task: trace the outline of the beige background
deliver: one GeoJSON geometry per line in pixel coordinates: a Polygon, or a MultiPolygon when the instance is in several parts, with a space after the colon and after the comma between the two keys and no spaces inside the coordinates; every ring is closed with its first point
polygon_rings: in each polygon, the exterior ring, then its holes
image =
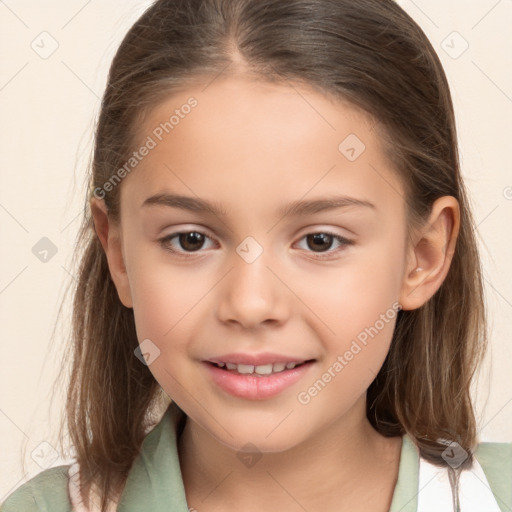
{"type": "MultiPolygon", "coordinates": [[[[85,167],[90,154],[93,125],[106,80],[108,66],[123,35],[150,2],[145,1],[49,0],[42,2],[23,0],[0,1],[0,45],[2,52],[0,76],[1,133],[0,169],[1,175],[0,200],[0,321],[2,354],[0,376],[0,502],[11,491],[46,467],[67,463],[53,449],[63,396],[50,401],[51,386],[59,368],[60,356],[68,327],[65,322],[58,327],[53,344],[50,340],[62,294],[72,277],[71,254],[83,206],[85,167]],[[44,264],[31,250],[44,236],[51,240],[58,252],[44,264]],[[26,450],[26,465],[22,472],[22,449],[26,450]],[[43,55],[58,45],[51,56],[43,55]]],[[[512,0],[402,0],[398,3],[422,26],[440,55],[450,82],[457,116],[463,171],[473,201],[484,263],[490,323],[491,350],[475,390],[482,440],[512,441],[512,339],[509,327],[512,316],[512,171],[509,154],[512,130],[512,0]]],[[[69,318],[69,305],[63,318],[69,318]]]]}

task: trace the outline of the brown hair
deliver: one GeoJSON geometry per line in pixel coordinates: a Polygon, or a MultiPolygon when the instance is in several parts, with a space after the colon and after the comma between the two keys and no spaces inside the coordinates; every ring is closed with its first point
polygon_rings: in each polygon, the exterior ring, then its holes
{"type": "MultiPolygon", "coordinates": [[[[477,441],[475,416],[470,396],[470,384],[487,341],[481,271],[471,212],[460,173],[454,112],[448,83],[438,56],[420,27],[391,0],[158,0],[139,18],[122,41],[111,66],[96,131],[91,181],[92,188],[102,187],[131,156],[138,135],[134,129],[149,110],[177,90],[224,73],[244,73],[261,80],[302,84],[361,109],[377,121],[377,129],[406,191],[410,219],[425,220],[434,201],[443,195],[455,196],[461,207],[460,232],[449,273],[437,293],[420,309],[399,312],[391,347],[382,369],[368,389],[367,416],[376,430],[389,437],[407,433],[415,440],[422,456],[439,465],[447,465],[441,455],[449,441],[457,441],[470,455],[462,467],[470,465],[477,441]]],[[[76,253],[81,258],[74,300],[72,343],[69,347],[72,363],[66,408],[67,422],[85,488],[91,482],[101,491],[103,511],[111,490],[122,485],[140,449],[147,424],[147,414],[163,391],[147,367],[133,354],[138,344],[132,310],[122,306],[91,218],[88,199],[76,253]]],[[[119,219],[119,185],[104,196],[110,218],[119,219]]]]}

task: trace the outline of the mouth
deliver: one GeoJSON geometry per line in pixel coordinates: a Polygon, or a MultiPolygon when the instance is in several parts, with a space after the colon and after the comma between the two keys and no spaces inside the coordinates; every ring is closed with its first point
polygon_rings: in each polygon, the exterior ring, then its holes
{"type": "Polygon", "coordinates": [[[203,361],[208,374],[216,386],[225,392],[238,398],[249,400],[264,400],[278,396],[287,389],[292,387],[314,371],[317,362],[316,358],[303,361],[270,363],[262,365],[255,365],[228,363],[211,361],[203,361]]]}
{"type": "Polygon", "coordinates": [[[258,377],[263,377],[284,372],[295,369],[316,361],[315,359],[311,359],[300,362],[290,362],[286,363],[282,362],[265,364],[263,365],[256,365],[240,364],[209,361],[205,361],[210,365],[230,373],[245,375],[250,375],[258,377]]]}

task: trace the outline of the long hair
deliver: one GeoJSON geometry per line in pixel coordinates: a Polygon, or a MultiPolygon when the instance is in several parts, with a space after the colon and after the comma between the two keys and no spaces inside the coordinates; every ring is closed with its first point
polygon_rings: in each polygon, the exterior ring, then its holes
{"type": "MultiPolygon", "coordinates": [[[[188,85],[226,73],[241,73],[268,82],[301,84],[358,107],[374,119],[385,150],[404,185],[410,223],[426,219],[436,198],[447,195],[454,196],[461,206],[460,231],[448,276],[433,297],[419,309],[399,312],[390,350],[367,394],[367,415],[374,428],[386,436],[411,435],[424,458],[446,467],[442,454],[449,442],[456,442],[469,453],[463,467],[470,466],[477,441],[476,424],[469,388],[487,341],[481,269],[472,217],[460,171],[454,113],[448,82],[437,54],[419,26],[393,0],[158,0],[151,5],[129,30],[112,61],[96,128],[90,180],[92,191],[102,187],[122,167],[136,147],[138,122],[163,99],[188,85]]],[[[76,251],[79,260],[78,279],[74,292],[72,328],[69,357],[71,364],[66,410],[66,420],[85,488],[92,484],[100,491],[102,512],[114,490],[121,487],[141,447],[147,427],[147,414],[163,391],[149,370],[133,353],[138,346],[133,311],[121,304],[92,221],[88,196],[76,251]]],[[[122,183],[103,194],[110,218],[119,220],[119,196],[122,183]]]]}

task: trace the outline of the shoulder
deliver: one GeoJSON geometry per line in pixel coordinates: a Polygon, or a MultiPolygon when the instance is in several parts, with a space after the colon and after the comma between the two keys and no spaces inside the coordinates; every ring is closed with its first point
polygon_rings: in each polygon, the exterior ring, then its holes
{"type": "Polygon", "coordinates": [[[492,491],[496,498],[512,507],[512,443],[498,442],[480,442],[474,452],[474,456],[482,468],[486,476],[492,491]]]}
{"type": "Polygon", "coordinates": [[[39,512],[43,511],[54,512],[71,512],[71,505],[68,492],[68,475],[69,465],[61,465],[43,471],[23,484],[10,494],[4,502],[0,506],[0,512],[39,512]]]}

